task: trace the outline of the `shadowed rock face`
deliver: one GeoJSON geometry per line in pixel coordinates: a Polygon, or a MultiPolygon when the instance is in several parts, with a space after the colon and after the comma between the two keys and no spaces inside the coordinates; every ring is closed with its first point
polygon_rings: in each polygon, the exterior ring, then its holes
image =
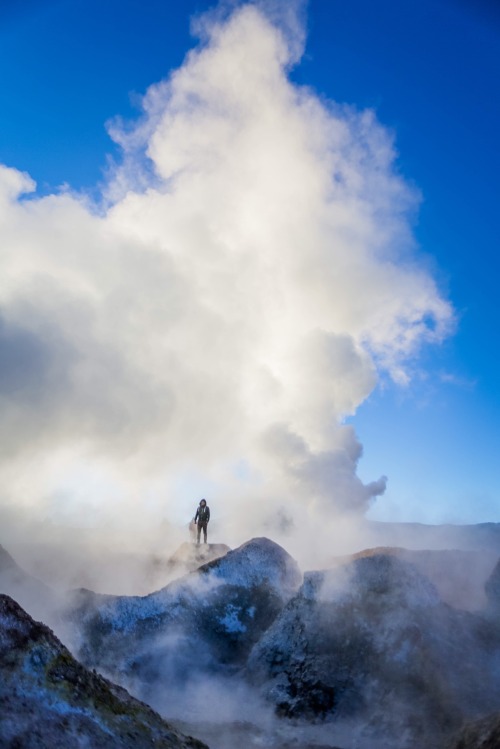
{"type": "Polygon", "coordinates": [[[374,549],[367,549],[352,555],[339,558],[332,558],[332,566],[343,564],[353,559],[383,554],[397,557],[412,564],[434,584],[442,601],[456,608],[472,611],[483,609],[487,603],[485,585],[499,559],[500,548],[496,551],[486,549],[480,550],[443,549],[437,550],[413,550],[396,547],[379,547],[374,549]]]}
{"type": "MultiPolygon", "coordinates": [[[[214,560],[192,558],[192,548],[187,549],[188,557],[201,567],[147,596],[109,596],[82,590],[75,592],[68,613],[71,631],[85,665],[102,671],[166,714],[179,714],[170,707],[179,694],[185,720],[190,721],[193,689],[217,712],[217,705],[228,693],[231,700],[248,699],[250,707],[245,720],[254,720],[252,710],[264,698],[280,717],[293,719],[276,722],[266,707],[265,712],[276,731],[274,746],[284,746],[283,724],[304,731],[303,741],[293,734],[293,747],[327,744],[372,749],[443,749],[464,720],[473,720],[497,709],[500,704],[500,628],[498,624],[499,568],[494,570],[487,585],[488,607],[480,613],[460,610],[443,602],[443,590],[457,599],[466,559],[454,551],[427,553],[395,549],[366,551],[337,563],[331,570],[301,574],[294,560],[280,546],[260,537],[214,560]],[[443,562],[460,565],[449,589],[438,565],[443,562]],[[421,571],[428,568],[437,587],[421,571]]],[[[236,722],[213,728],[216,746],[228,749],[239,730],[259,743],[257,725],[247,730],[236,713],[236,722]]],[[[472,576],[486,576],[482,557],[472,576]]],[[[477,560],[471,551],[466,558],[477,560]]]]}
{"type": "Polygon", "coordinates": [[[500,711],[480,720],[474,721],[465,725],[457,735],[449,744],[445,749],[498,749],[500,746],[500,711]]]}
{"type": "Polygon", "coordinates": [[[260,685],[268,699],[275,704],[277,712],[290,717],[311,719],[328,716],[365,721],[368,735],[392,737],[398,747],[414,746],[416,737],[426,737],[428,747],[459,725],[465,715],[478,715],[500,703],[500,685],[492,657],[500,645],[500,638],[488,624],[468,613],[455,610],[441,602],[434,586],[411,565],[393,556],[374,555],[354,560],[340,569],[306,574],[302,588],[290,601],[253,649],[248,662],[248,673],[253,682],[260,685]]]}
{"type": "Polygon", "coordinates": [[[40,749],[61,746],[84,746],[88,749],[113,749],[117,747],[139,749],[153,746],[165,749],[203,749],[205,745],[176,731],[147,706],[131,697],[127,692],[95,673],[90,672],[78,663],[45,625],[37,623],[14,601],[6,595],[0,595],[0,665],[2,676],[0,683],[0,746],[40,749]]]}
{"type": "Polygon", "coordinates": [[[76,598],[70,615],[78,628],[81,638],[80,656],[86,664],[100,669],[117,679],[133,678],[139,694],[147,695],[149,686],[158,680],[174,679],[181,685],[197,671],[228,674],[243,666],[252,647],[280,612],[284,604],[299,587],[302,577],[296,563],[281,547],[266,539],[254,539],[224,556],[202,566],[195,572],[173,582],[160,591],[145,597],[123,597],[97,596],[82,590],[76,598]]]}

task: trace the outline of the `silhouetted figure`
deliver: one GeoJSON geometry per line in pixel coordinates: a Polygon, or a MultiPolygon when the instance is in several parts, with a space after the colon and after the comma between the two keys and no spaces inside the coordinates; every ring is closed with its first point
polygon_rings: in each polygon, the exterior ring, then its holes
{"type": "Polygon", "coordinates": [[[197,546],[200,542],[201,531],[203,530],[204,539],[204,543],[207,544],[207,526],[210,519],[210,510],[207,504],[205,499],[202,499],[199,504],[198,508],[197,508],[194,520],[197,525],[197,546]]]}

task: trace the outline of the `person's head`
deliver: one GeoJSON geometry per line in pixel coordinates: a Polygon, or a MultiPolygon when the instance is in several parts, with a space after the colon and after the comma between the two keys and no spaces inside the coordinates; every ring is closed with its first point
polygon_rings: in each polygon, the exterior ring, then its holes
{"type": "Polygon", "coordinates": [[[206,505],[206,500],[204,499],[203,498],[200,502],[200,506],[203,507],[207,506],[206,505]]]}

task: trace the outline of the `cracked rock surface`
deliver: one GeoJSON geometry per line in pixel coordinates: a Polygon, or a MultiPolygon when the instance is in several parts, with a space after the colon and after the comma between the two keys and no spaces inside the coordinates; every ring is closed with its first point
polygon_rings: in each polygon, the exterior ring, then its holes
{"type": "Polygon", "coordinates": [[[149,707],[130,696],[125,690],[82,666],[59,641],[48,627],[35,621],[9,596],[0,594],[0,666],[2,677],[0,681],[0,746],[22,749],[45,749],[49,747],[85,747],[89,749],[144,749],[154,746],[163,749],[207,749],[203,743],[178,732],[149,707]]]}

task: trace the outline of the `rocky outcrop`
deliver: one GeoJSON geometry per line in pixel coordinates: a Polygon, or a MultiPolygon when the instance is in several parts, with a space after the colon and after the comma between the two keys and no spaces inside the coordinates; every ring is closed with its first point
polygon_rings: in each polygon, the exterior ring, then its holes
{"type": "Polygon", "coordinates": [[[148,700],[153,684],[170,680],[180,685],[197,673],[229,674],[244,666],[248,653],[281,611],[285,603],[298,588],[302,580],[297,564],[282,548],[267,539],[254,539],[224,556],[202,566],[196,571],[175,581],[156,593],[142,597],[118,597],[97,595],[81,590],[75,598],[69,614],[81,639],[79,654],[85,664],[99,669],[116,679],[129,681],[132,675],[136,692],[148,700]]]}
{"type": "Polygon", "coordinates": [[[465,724],[453,740],[448,744],[447,749],[498,749],[500,746],[500,713],[496,712],[484,718],[465,724]]]}
{"type": "Polygon", "coordinates": [[[124,568],[133,567],[133,574],[129,576],[134,585],[127,584],[127,579],[119,578],[128,586],[112,592],[124,595],[146,595],[154,590],[158,590],[174,580],[196,569],[207,562],[220,558],[230,551],[230,547],[224,544],[200,544],[199,546],[192,542],[183,542],[170,557],[160,554],[143,555],[140,559],[125,560],[124,568]]]}
{"type": "Polygon", "coordinates": [[[267,538],[254,538],[220,559],[202,566],[198,570],[228,584],[247,587],[266,585],[285,602],[295,592],[302,581],[302,575],[295,560],[280,546],[267,538]]]}
{"type": "Polygon", "coordinates": [[[12,598],[0,594],[0,665],[2,676],[0,683],[0,746],[28,749],[44,749],[48,747],[84,746],[88,749],[145,749],[153,746],[165,749],[203,749],[204,744],[177,731],[146,705],[133,698],[124,690],[95,673],[90,672],[77,662],[46,625],[35,622],[12,598]]]}
{"type": "Polygon", "coordinates": [[[163,569],[169,580],[196,570],[202,565],[220,558],[224,556],[231,550],[230,547],[224,544],[203,544],[197,545],[194,543],[184,542],[167,561],[162,563],[158,562],[157,567],[158,570],[163,569]]]}
{"type": "Polygon", "coordinates": [[[459,725],[464,716],[480,715],[500,701],[500,682],[492,661],[492,653],[499,652],[500,640],[481,620],[466,612],[457,611],[442,603],[434,586],[412,565],[394,556],[382,554],[359,558],[335,570],[306,574],[302,588],[290,601],[253,649],[248,662],[248,673],[253,683],[260,686],[279,714],[300,719],[334,718],[358,721],[372,738],[385,737],[388,747],[392,737],[397,747],[413,746],[418,735],[428,747],[459,725]]]}
{"type": "Polygon", "coordinates": [[[482,550],[443,549],[437,550],[416,550],[397,547],[378,547],[373,549],[367,549],[347,557],[332,559],[332,566],[358,558],[383,554],[395,556],[414,565],[426,577],[434,584],[442,601],[456,608],[472,611],[482,610],[487,604],[485,585],[499,559],[500,551],[482,550]]]}
{"type": "MultiPolygon", "coordinates": [[[[498,626],[499,568],[494,570],[487,585],[488,607],[479,613],[450,606],[443,599],[460,602],[460,581],[470,560],[477,560],[476,552],[422,552],[399,549],[371,549],[337,562],[329,570],[302,574],[286,551],[268,539],[258,538],[213,560],[203,556],[210,549],[182,546],[178,557],[202,565],[152,594],[141,596],[102,595],[84,589],[74,592],[66,612],[66,631],[84,665],[104,673],[168,717],[175,715],[193,726],[192,732],[204,739],[205,724],[210,724],[215,746],[225,747],[240,743],[239,732],[247,736],[249,744],[261,742],[257,723],[265,724],[270,743],[276,746],[310,746],[324,744],[365,749],[442,749],[464,720],[474,720],[496,709],[500,703],[500,630],[498,626]],[[447,588],[447,570],[455,565],[458,569],[447,588]],[[283,726],[293,726],[293,734],[283,732],[283,726]],[[242,718],[241,701],[248,707],[242,718]]],[[[483,560],[473,574],[485,575],[483,560]]]]}

